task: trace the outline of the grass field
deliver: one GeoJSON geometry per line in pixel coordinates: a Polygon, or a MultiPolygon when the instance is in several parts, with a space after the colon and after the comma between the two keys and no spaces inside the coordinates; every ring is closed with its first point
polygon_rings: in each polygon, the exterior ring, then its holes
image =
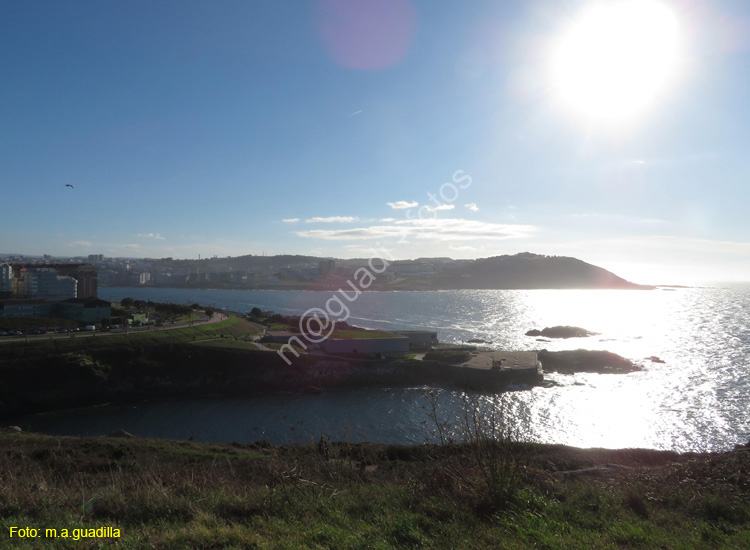
{"type": "Polygon", "coordinates": [[[704,548],[750,548],[750,451],[684,456],[665,452],[582,450],[558,446],[522,445],[512,451],[523,464],[516,493],[501,504],[487,502],[481,495],[482,480],[473,466],[473,449],[463,445],[409,447],[375,444],[330,444],[326,453],[314,445],[278,447],[233,444],[221,445],[119,438],[80,439],[0,432],[0,548],[39,548],[195,549],[495,549],[668,548],[672,550],[704,548]],[[86,529],[106,526],[120,529],[120,539],[47,539],[45,529],[86,529]],[[42,535],[35,540],[10,538],[10,527],[40,528],[42,535]],[[621,466],[593,476],[564,476],[559,474],[614,463],[621,466]]]}
{"type": "Polygon", "coordinates": [[[258,346],[251,342],[246,340],[237,340],[231,339],[202,340],[194,343],[194,345],[204,347],[228,349],[253,350],[261,349],[258,346]]]}
{"type": "Polygon", "coordinates": [[[137,344],[144,345],[163,343],[189,343],[204,340],[214,340],[221,337],[242,340],[251,340],[262,333],[263,329],[258,325],[236,317],[231,317],[222,321],[197,326],[162,330],[131,332],[127,335],[102,332],[93,337],[80,333],[72,338],[68,337],[25,341],[4,341],[0,346],[0,357],[22,357],[55,354],[137,344]]]}

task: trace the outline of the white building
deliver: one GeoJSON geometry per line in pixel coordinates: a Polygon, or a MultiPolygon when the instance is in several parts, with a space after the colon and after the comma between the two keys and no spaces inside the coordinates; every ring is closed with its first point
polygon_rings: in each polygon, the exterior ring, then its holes
{"type": "Polygon", "coordinates": [[[0,264],[0,293],[11,292],[13,291],[13,279],[14,281],[13,269],[11,265],[7,263],[2,263],[4,264],[0,264]]]}
{"type": "Polygon", "coordinates": [[[25,268],[21,270],[21,277],[18,283],[17,293],[23,297],[33,299],[60,300],[77,297],[77,287],[78,283],[75,278],[67,276],[58,276],[56,270],[52,268],[25,268]]]}

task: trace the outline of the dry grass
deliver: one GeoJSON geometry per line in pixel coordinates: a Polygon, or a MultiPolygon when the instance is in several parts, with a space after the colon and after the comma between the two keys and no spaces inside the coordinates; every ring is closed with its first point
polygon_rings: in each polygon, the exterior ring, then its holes
{"type": "Polygon", "coordinates": [[[329,443],[328,458],[319,446],[219,445],[118,438],[78,439],[19,433],[0,433],[0,547],[113,548],[113,539],[62,540],[8,541],[9,526],[66,528],[115,526],[122,531],[116,548],[540,548],[747,548],[750,541],[750,450],[697,456],[634,450],[621,451],[583,450],[566,447],[519,444],[508,449],[525,457],[514,496],[501,507],[487,508],[481,489],[483,473],[471,464],[471,448],[459,445],[406,447],[396,445],[329,443]],[[566,475],[573,470],[588,472],[577,476],[566,475]]]}

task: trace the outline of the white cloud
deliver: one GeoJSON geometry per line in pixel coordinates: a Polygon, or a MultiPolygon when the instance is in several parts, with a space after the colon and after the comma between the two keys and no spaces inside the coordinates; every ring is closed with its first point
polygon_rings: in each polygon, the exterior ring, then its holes
{"type": "Polygon", "coordinates": [[[411,202],[401,200],[396,202],[388,202],[387,204],[393,209],[406,209],[413,208],[419,205],[417,201],[411,202]]]}
{"type": "Polygon", "coordinates": [[[297,223],[301,220],[298,218],[288,218],[286,219],[282,219],[282,222],[285,223],[297,223]]]}
{"type": "Polygon", "coordinates": [[[476,203],[467,203],[469,204],[465,204],[465,207],[470,210],[474,212],[478,211],[479,209],[476,203]]]}
{"type": "Polygon", "coordinates": [[[442,211],[453,210],[456,206],[452,204],[440,204],[440,205],[433,207],[427,206],[425,207],[428,211],[433,212],[442,211]]]}
{"type": "Polygon", "coordinates": [[[140,238],[150,238],[160,240],[164,240],[165,238],[159,234],[157,233],[147,233],[143,234],[137,234],[136,236],[140,238]]]}
{"type": "Polygon", "coordinates": [[[94,244],[93,243],[89,241],[74,241],[67,246],[72,247],[90,247],[94,244]]]}
{"type": "Polygon", "coordinates": [[[386,223],[395,222],[396,220],[396,218],[382,218],[378,220],[379,222],[386,223]]]}
{"type": "Polygon", "coordinates": [[[443,241],[476,240],[499,240],[526,237],[538,229],[534,226],[522,225],[499,224],[460,219],[436,219],[425,219],[402,220],[390,225],[377,225],[366,227],[338,230],[313,230],[296,232],[300,237],[339,241],[352,240],[397,238],[402,239],[410,238],[443,241]]]}
{"type": "Polygon", "coordinates": [[[358,220],[358,218],[349,216],[334,216],[332,217],[315,217],[305,220],[306,223],[350,223],[354,222],[358,220]]]}

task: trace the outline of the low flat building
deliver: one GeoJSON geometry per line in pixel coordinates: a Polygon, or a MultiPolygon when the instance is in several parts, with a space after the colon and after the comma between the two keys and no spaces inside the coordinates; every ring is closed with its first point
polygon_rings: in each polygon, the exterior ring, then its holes
{"type": "Polygon", "coordinates": [[[26,300],[13,299],[9,300],[0,300],[0,318],[35,317],[51,317],[51,307],[53,303],[41,300],[26,300]]]}
{"type": "Polygon", "coordinates": [[[52,304],[51,312],[53,317],[72,320],[80,323],[91,324],[98,323],[111,317],[111,303],[97,298],[73,298],[61,302],[57,302],[52,304]]]}
{"type": "Polygon", "coordinates": [[[413,350],[428,350],[432,348],[432,346],[439,344],[437,332],[427,331],[410,330],[408,331],[393,331],[393,333],[405,337],[409,339],[409,347],[413,350]]]}
{"type": "Polygon", "coordinates": [[[332,354],[363,355],[373,355],[389,353],[409,353],[409,338],[393,334],[386,336],[389,333],[383,333],[383,337],[355,338],[341,338],[331,337],[318,344],[325,353],[332,354]]]}
{"type": "Polygon", "coordinates": [[[309,338],[299,331],[277,330],[273,331],[267,331],[261,341],[285,344],[290,342],[297,345],[302,345],[311,350],[319,350],[326,354],[337,355],[373,355],[393,353],[408,353],[410,349],[409,344],[409,338],[389,332],[370,330],[346,330],[335,332],[319,342],[320,337],[311,335],[309,338]]]}

